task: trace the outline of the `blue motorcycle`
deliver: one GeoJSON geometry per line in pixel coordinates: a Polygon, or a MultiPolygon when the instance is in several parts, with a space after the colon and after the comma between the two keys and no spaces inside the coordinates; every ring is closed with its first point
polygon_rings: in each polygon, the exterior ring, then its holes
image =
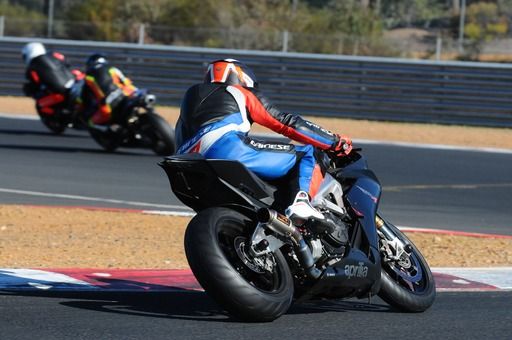
{"type": "Polygon", "coordinates": [[[236,161],[211,159],[205,159],[199,154],[190,154],[167,157],[160,165],[166,172],[173,192],[185,204],[198,212],[188,225],[185,236],[185,251],[190,266],[199,283],[212,298],[235,317],[248,321],[272,321],[286,312],[294,300],[302,301],[310,299],[327,298],[331,299],[379,296],[393,307],[405,312],[423,312],[432,305],[436,295],[435,284],[430,268],[418,249],[401,231],[377,212],[382,186],[357,149],[345,157],[331,159],[325,154],[325,160],[328,170],[318,192],[311,202],[326,217],[321,220],[310,220],[296,226],[282,212],[287,203],[285,182],[265,182],[236,161]]]}

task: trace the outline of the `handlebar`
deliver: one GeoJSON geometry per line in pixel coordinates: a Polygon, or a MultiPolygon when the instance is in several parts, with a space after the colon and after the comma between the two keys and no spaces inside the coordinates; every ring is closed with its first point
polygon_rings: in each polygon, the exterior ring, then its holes
{"type": "Polygon", "coordinates": [[[351,152],[348,155],[338,156],[332,153],[327,153],[331,161],[332,161],[336,168],[341,168],[345,167],[350,164],[355,162],[362,158],[361,154],[360,153],[362,150],[361,146],[356,148],[353,148],[351,152]]]}

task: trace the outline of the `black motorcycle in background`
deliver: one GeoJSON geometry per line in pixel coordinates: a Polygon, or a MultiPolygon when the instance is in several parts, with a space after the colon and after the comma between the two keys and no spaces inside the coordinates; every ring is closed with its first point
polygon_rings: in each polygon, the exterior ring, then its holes
{"type": "Polygon", "coordinates": [[[435,284],[430,268],[418,249],[401,231],[377,212],[382,187],[375,174],[367,168],[367,163],[359,151],[353,151],[349,156],[325,160],[331,165],[312,204],[325,215],[325,220],[310,220],[296,226],[285,216],[281,214],[283,202],[278,202],[282,188],[263,181],[237,161],[204,159],[200,154],[177,155],[168,157],[160,164],[167,174],[172,190],[182,202],[196,211],[197,215],[190,221],[185,234],[185,251],[190,266],[196,278],[207,293],[234,317],[248,321],[272,321],[287,311],[294,299],[301,301],[320,298],[370,297],[376,294],[392,306],[403,312],[423,312],[433,304],[435,297],[435,284]]]}
{"type": "Polygon", "coordinates": [[[174,130],[169,123],[155,112],[153,107],[156,100],[155,96],[149,93],[144,89],[138,89],[135,93],[125,99],[120,110],[120,114],[115,115],[111,125],[103,130],[92,128],[89,129],[90,134],[95,141],[106,150],[111,152],[120,147],[149,148],[159,155],[172,155],[175,151],[175,141],[174,130]]]}

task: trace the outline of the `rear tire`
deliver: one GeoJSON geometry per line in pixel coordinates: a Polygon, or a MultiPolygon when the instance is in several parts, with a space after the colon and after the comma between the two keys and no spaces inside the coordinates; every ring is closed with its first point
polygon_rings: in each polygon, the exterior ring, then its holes
{"type": "Polygon", "coordinates": [[[279,250],[270,255],[274,263],[272,272],[261,270],[243,250],[244,244],[250,237],[254,224],[247,217],[233,210],[225,208],[209,208],[197,214],[188,225],[185,236],[185,249],[187,258],[192,271],[203,288],[216,302],[230,313],[233,317],[252,322],[272,321],[286,312],[291,304],[293,296],[293,280],[288,264],[279,250]]]}
{"type": "Polygon", "coordinates": [[[52,132],[57,135],[61,134],[66,130],[67,126],[56,117],[52,116],[51,117],[40,115],[40,118],[43,124],[52,132]]]}
{"type": "Polygon", "coordinates": [[[406,257],[406,263],[411,264],[409,269],[405,268],[394,261],[386,263],[382,261],[381,282],[381,288],[378,294],[382,299],[392,306],[404,312],[422,312],[426,310],[433,304],[436,294],[434,279],[428,264],[420,252],[416,247],[400,230],[390,223],[385,222],[387,227],[401,240],[406,244],[411,245],[412,249],[411,253],[406,257]]]}

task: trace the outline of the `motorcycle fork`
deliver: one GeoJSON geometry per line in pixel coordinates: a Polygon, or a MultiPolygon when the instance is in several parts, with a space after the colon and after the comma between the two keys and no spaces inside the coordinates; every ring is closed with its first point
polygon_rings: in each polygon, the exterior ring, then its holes
{"type": "Polygon", "coordinates": [[[385,243],[380,249],[381,252],[385,254],[384,259],[387,262],[392,261],[396,261],[400,259],[404,253],[410,254],[412,252],[412,248],[410,244],[404,244],[387,226],[385,221],[376,214],[375,220],[375,224],[377,228],[377,232],[381,238],[385,243]]]}

